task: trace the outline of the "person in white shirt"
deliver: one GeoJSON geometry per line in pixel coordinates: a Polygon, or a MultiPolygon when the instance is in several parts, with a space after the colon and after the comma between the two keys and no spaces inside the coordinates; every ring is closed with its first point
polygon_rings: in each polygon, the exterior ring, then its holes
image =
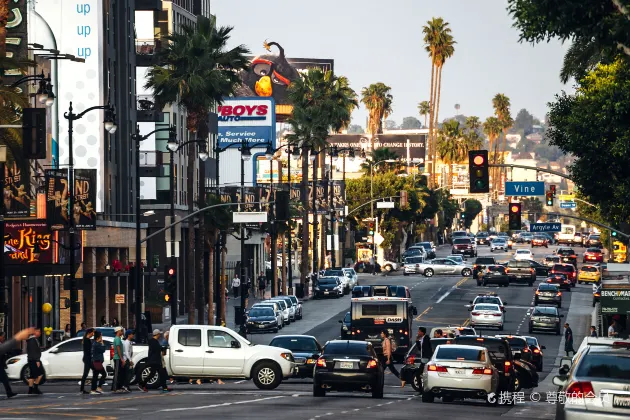
{"type": "Polygon", "coordinates": [[[239,294],[239,290],[241,285],[241,281],[238,276],[236,274],[232,281],[232,285],[233,293],[234,298],[237,298],[239,294]]]}
{"type": "Polygon", "coordinates": [[[613,338],[617,336],[618,334],[615,328],[616,324],[616,321],[614,320],[613,319],[608,329],[608,337],[613,338]]]}
{"type": "Polygon", "coordinates": [[[135,334],[135,330],[128,330],[126,336],[125,340],[122,341],[123,347],[123,352],[124,368],[123,377],[122,388],[128,392],[129,392],[129,381],[131,377],[131,373],[133,368],[133,362],[132,358],[133,354],[133,349],[132,342],[134,338],[135,334]]]}

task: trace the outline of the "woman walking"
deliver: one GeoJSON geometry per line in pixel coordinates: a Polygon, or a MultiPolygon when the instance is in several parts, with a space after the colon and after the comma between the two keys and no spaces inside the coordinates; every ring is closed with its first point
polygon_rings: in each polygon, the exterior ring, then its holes
{"type": "Polygon", "coordinates": [[[82,340],[83,358],[84,369],[80,384],[80,390],[81,394],[89,394],[89,392],[85,391],[85,383],[90,371],[92,368],[92,338],[94,335],[94,329],[88,328],[82,340]]]}
{"type": "Polygon", "coordinates": [[[93,374],[90,394],[102,394],[102,386],[107,375],[103,365],[104,361],[104,353],[106,350],[103,340],[102,335],[100,331],[95,331],[94,336],[94,341],[92,345],[92,368],[93,374]],[[100,384],[98,379],[100,374],[101,375],[100,384]]]}

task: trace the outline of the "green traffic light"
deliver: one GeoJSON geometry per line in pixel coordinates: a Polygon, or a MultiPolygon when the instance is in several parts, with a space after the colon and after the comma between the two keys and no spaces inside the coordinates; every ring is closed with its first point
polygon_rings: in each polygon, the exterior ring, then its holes
{"type": "Polygon", "coordinates": [[[479,179],[475,181],[475,187],[479,189],[481,189],[485,187],[485,183],[480,179],[479,179]]]}
{"type": "Polygon", "coordinates": [[[617,236],[617,232],[615,231],[613,231],[612,234],[613,237],[616,237],[617,236]]]}

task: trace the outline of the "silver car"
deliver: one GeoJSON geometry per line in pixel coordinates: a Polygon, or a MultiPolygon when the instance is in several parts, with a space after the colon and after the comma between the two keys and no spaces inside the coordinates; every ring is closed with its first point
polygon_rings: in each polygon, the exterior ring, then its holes
{"type": "Polygon", "coordinates": [[[495,327],[502,331],[504,323],[504,311],[496,304],[491,304],[481,303],[473,306],[470,316],[470,325],[477,328],[486,327],[495,327]]]}
{"type": "Polygon", "coordinates": [[[342,268],[342,270],[346,277],[349,279],[350,283],[350,288],[351,290],[354,286],[358,285],[358,276],[354,268],[342,268]]]}
{"type": "Polygon", "coordinates": [[[472,266],[465,264],[460,264],[448,258],[437,258],[421,264],[418,264],[416,268],[420,273],[427,277],[431,277],[434,275],[461,275],[465,277],[468,277],[472,275],[472,266]]]}
{"type": "Polygon", "coordinates": [[[579,354],[577,360],[570,368],[563,366],[560,370],[560,375],[553,377],[553,384],[561,387],[559,393],[564,396],[562,403],[558,397],[556,408],[556,420],[627,420],[630,416],[630,348],[627,344],[616,347],[606,348],[590,347],[579,354]]]}

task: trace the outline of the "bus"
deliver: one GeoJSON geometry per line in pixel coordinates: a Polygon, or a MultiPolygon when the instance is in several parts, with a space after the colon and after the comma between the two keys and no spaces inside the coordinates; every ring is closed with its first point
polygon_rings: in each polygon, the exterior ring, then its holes
{"type": "Polygon", "coordinates": [[[561,224],[561,230],[558,235],[557,242],[559,244],[574,245],[574,239],[576,231],[575,225],[569,225],[561,224]]]}
{"type": "Polygon", "coordinates": [[[413,315],[417,313],[409,298],[385,297],[375,296],[371,297],[351,298],[351,339],[371,342],[378,354],[382,354],[382,346],[381,331],[387,330],[396,348],[393,354],[393,359],[402,362],[413,341],[412,332],[413,315]]]}

